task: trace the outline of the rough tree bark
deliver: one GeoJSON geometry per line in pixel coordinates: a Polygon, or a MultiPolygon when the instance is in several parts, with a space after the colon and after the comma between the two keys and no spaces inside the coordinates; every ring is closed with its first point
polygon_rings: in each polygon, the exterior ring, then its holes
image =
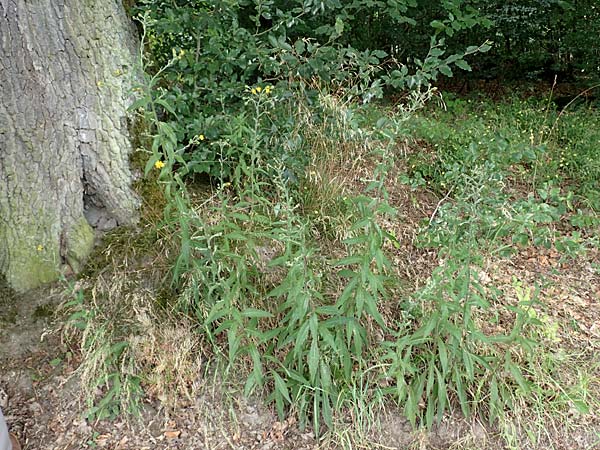
{"type": "Polygon", "coordinates": [[[137,42],[134,29],[119,0],[0,0],[0,272],[13,288],[22,291],[55,279],[64,269],[78,271],[93,247],[94,227],[105,228],[135,222],[138,201],[131,189],[131,176],[128,166],[128,155],[131,149],[125,117],[127,100],[135,66],[137,42]]]}

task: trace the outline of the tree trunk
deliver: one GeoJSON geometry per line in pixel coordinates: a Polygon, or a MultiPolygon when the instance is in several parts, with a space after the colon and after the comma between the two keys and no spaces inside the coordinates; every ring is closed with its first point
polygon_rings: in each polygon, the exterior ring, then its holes
{"type": "Polygon", "coordinates": [[[95,227],[107,228],[135,222],[138,201],[132,190],[128,159],[131,146],[127,132],[126,109],[131,83],[134,78],[137,42],[134,29],[119,0],[0,0],[0,272],[14,289],[22,291],[55,279],[64,270],[78,271],[92,249],[95,227]]]}

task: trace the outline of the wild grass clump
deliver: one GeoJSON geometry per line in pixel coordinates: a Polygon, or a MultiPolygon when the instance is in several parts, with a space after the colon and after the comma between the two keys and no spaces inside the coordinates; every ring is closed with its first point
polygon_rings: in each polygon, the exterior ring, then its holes
{"type": "MultiPolygon", "coordinates": [[[[430,427],[454,405],[460,405],[464,414],[483,413],[492,421],[509,407],[513,389],[518,386],[526,393],[529,385],[514,355],[532,351],[532,345],[520,332],[535,321],[527,314],[528,302],[513,307],[513,324],[506,334],[489,335],[477,319],[490,308],[490,296],[477,282],[479,228],[476,220],[461,224],[458,218],[439,229],[440,256],[446,260],[425,287],[413,295],[411,308],[397,316],[380,314],[383,306],[393,301],[389,291],[399,283],[388,253],[395,239],[381,224],[398,214],[389,202],[385,184],[394,162],[401,121],[382,119],[368,128],[359,108],[325,94],[308,108],[300,91],[293,100],[251,90],[246,95],[245,121],[235,121],[236,131],[209,144],[216,147],[237,146],[240,159],[231,176],[222,180],[208,208],[196,209],[169,155],[162,153],[160,169],[170,206],[165,219],[182,244],[173,269],[173,281],[180,294],[179,308],[197,321],[215,354],[225,358],[230,372],[245,373],[244,394],[263,393],[283,416],[292,410],[318,434],[324,425],[331,427],[348,406],[359,409],[393,399],[399,403],[412,423],[430,427]],[[269,161],[263,156],[269,124],[280,100],[293,115],[295,123],[302,124],[280,138],[297,143],[305,169],[292,172],[288,163],[269,161]],[[353,185],[357,173],[351,161],[369,161],[373,170],[353,185]],[[343,185],[334,184],[331,175],[339,172],[343,185]],[[357,392],[364,392],[363,404],[357,402],[357,392]],[[328,216],[329,227],[318,220],[328,216]]],[[[156,140],[169,140],[158,125],[156,140]]],[[[481,189],[494,190],[481,175],[481,189]]],[[[441,206],[440,215],[431,221],[449,217],[441,206]]],[[[486,195],[475,188],[471,195],[478,198],[486,195]]],[[[270,136],[268,144],[278,146],[277,137],[270,136]]],[[[422,239],[435,239],[433,230],[422,239]]]]}
{"type": "MultiPolygon", "coordinates": [[[[521,289],[515,280],[516,301],[507,303],[504,293],[480,280],[486,257],[511,253],[521,246],[563,242],[555,225],[572,209],[573,198],[547,183],[537,190],[537,197],[517,198],[514,166],[505,164],[507,147],[494,137],[483,147],[468,146],[463,136],[433,155],[446,165],[445,151],[454,151],[448,173],[426,183],[414,156],[402,180],[417,189],[424,185],[444,193],[431,216],[425,220],[414,245],[437,251],[438,266],[421,289],[401,295],[404,284],[390,256],[398,242],[391,228],[398,215],[387,190],[392,170],[407,164],[395,151],[412,119],[405,113],[372,122],[362,108],[324,93],[319,98],[318,117],[299,91],[294,101],[275,92],[261,95],[246,91],[247,112],[226,137],[205,144],[220,148],[237,145],[241,159],[230,176],[215,181],[211,195],[199,204],[187,187],[177,152],[159,154],[147,168],[163,188],[167,204],[160,234],[172,242],[162,261],[170,261],[169,291],[176,294],[170,314],[163,313],[153,290],[142,295],[124,282],[130,274],[103,273],[89,289],[78,293],[73,318],[82,329],[82,378],[90,394],[90,417],[109,417],[128,409],[143,391],[161,399],[165,405],[175,405],[178,397],[192,398],[212,361],[224,366],[226,380],[242,379],[244,395],[260,395],[273,405],[281,417],[293,414],[318,434],[328,429],[330,439],[351,442],[366,439],[379,411],[395,402],[414,426],[432,427],[450,413],[481,417],[502,428],[510,441],[514,416],[529,408],[540,408],[540,416],[562,414],[571,407],[584,414],[594,395],[585,393],[583,379],[565,378],[547,366],[549,358],[542,345],[544,322],[537,317],[535,289],[521,289]],[[262,156],[267,142],[271,145],[295,145],[302,163],[294,167],[262,156]],[[294,119],[288,135],[268,135],[280,101],[294,119]],[[352,417],[361,430],[347,434],[346,417],[352,417]]],[[[171,139],[165,128],[157,124],[155,139],[161,143],[171,139]]],[[[439,134],[429,138],[432,147],[443,142],[439,134]]]]}
{"type": "Polygon", "coordinates": [[[67,339],[72,342],[79,342],[77,354],[82,358],[77,372],[82,388],[82,398],[86,403],[85,415],[88,420],[105,419],[113,419],[123,413],[134,415],[138,413],[143,393],[139,368],[131,348],[131,337],[140,331],[135,320],[131,316],[131,311],[135,306],[130,303],[131,298],[123,299],[122,283],[129,282],[123,278],[112,277],[111,282],[100,276],[94,285],[84,286],[82,282],[71,287],[73,299],[64,306],[69,314],[68,322],[75,328],[68,330],[67,339]]]}
{"type": "MultiPolygon", "coordinates": [[[[242,379],[244,396],[260,395],[273,405],[281,418],[296,414],[302,426],[311,426],[316,435],[341,430],[348,415],[362,427],[353,437],[364,438],[379,408],[394,402],[413,425],[429,428],[451,413],[482,417],[496,426],[522,405],[564,404],[583,408],[585,400],[539,368],[540,321],[535,314],[535,290],[522,289],[514,303],[507,303],[504,294],[480,279],[486,257],[510,254],[525,246],[560,246],[577,254],[590,227],[572,222],[573,231],[565,236],[560,227],[565,216],[590,219],[590,214],[577,210],[580,193],[557,184],[541,169],[555,158],[557,128],[544,128],[544,117],[525,108],[515,127],[495,128],[506,118],[488,105],[482,117],[471,115],[471,106],[457,99],[446,103],[463,122],[458,128],[453,117],[438,112],[428,119],[416,115],[435,90],[419,82],[403,104],[387,118],[368,102],[381,86],[374,67],[344,50],[338,55],[349,72],[329,84],[296,72],[246,84],[223,82],[224,96],[211,91],[211,108],[219,100],[222,109],[195,117],[185,106],[191,92],[181,93],[176,67],[188,72],[190,53],[181,48],[149,75],[134,108],[145,118],[150,142],[145,173],[156,178],[165,206],[159,229],[163,240],[171,240],[160,260],[169,263],[168,279],[161,278],[173,294],[169,314],[160,311],[155,290],[140,294],[125,283],[130,274],[102,274],[86,292],[78,290],[72,318],[82,330],[83,381],[93,392],[92,416],[109,407],[108,416],[125,410],[128,399],[138,398],[142,387],[172,405],[178,395],[193,397],[199,374],[214,361],[225,368],[224,379],[242,379]],[[401,177],[405,189],[427,189],[440,199],[429,217],[425,217],[413,246],[433,252],[437,266],[420,289],[408,292],[392,257],[399,242],[392,229],[401,216],[388,189],[400,167],[409,168],[401,177]],[[190,180],[198,173],[211,174],[210,196],[200,200],[191,193],[190,180]],[[407,140],[407,130],[426,150],[408,157],[398,152],[398,142],[407,140]],[[555,396],[557,385],[567,394],[555,396]]],[[[435,39],[419,76],[429,80],[445,64],[435,39]]],[[[284,56],[302,49],[276,39],[272,56],[298,68],[284,56]]],[[[419,77],[398,71],[406,83],[419,77]]]]}

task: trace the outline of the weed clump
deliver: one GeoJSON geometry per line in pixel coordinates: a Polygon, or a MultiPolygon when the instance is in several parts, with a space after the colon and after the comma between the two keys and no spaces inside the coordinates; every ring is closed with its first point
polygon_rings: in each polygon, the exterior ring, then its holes
{"type": "MultiPolygon", "coordinates": [[[[244,396],[261,395],[275,407],[281,419],[296,413],[302,426],[311,426],[316,435],[336,429],[346,415],[371,419],[376,409],[395,402],[413,425],[430,428],[452,410],[485,417],[491,423],[503,423],[520,405],[555,401],[584,411],[585,399],[573,389],[557,394],[559,383],[536,370],[544,322],[536,315],[536,286],[522,286],[520,280],[512,280],[513,298],[489,285],[485,268],[487,258],[510,255],[528,246],[553,247],[573,256],[594,243],[586,220],[591,220],[576,201],[583,193],[567,189],[541,168],[556,163],[555,133],[536,112],[524,107],[504,128],[505,113],[485,107],[485,118],[470,115],[470,106],[460,100],[446,101],[449,108],[468,118],[461,129],[443,111],[417,117],[417,113],[437,91],[422,80],[449,69],[434,39],[428,61],[414,76],[399,70],[403,85],[414,86],[410,97],[387,117],[369,102],[381,87],[373,66],[340,50],[347,76],[328,82],[291,70],[266,82],[221,84],[226,92],[211,91],[209,100],[222,108],[190,118],[189,105],[199,100],[181,92],[176,68],[187,72],[194,59],[186,49],[174,50],[161,67],[153,67],[133,108],[146,118],[149,146],[143,172],[153,183],[141,182],[150,207],[147,211],[161,226],[149,227],[135,245],[149,253],[162,240],[162,254],[149,261],[172,296],[160,315],[153,309],[161,295],[156,285],[140,291],[129,284],[132,273],[102,272],[86,292],[77,288],[71,321],[82,330],[83,379],[94,391],[89,414],[94,417],[112,416],[138,402],[143,388],[172,405],[178,395],[193,397],[198,375],[211,361],[224,368],[224,379],[242,377],[244,396]],[[403,213],[394,202],[389,185],[439,199],[409,244],[394,230],[403,213]],[[400,272],[396,250],[404,245],[432,254],[435,266],[418,289],[402,289],[409,284],[400,272]],[[195,195],[193,179],[199,174],[210,174],[211,185],[202,196],[195,195]],[[411,155],[398,151],[399,144],[415,137],[425,150],[411,155]],[[570,235],[562,229],[565,217],[572,219],[570,235]],[[180,113],[186,120],[172,121],[180,113]]],[[[275,39],[273,56],[298,69],[285,55],[304,52],[299,46],[275,39]]],[[[590,182],[596,176],[556,166],[561,177],[577,175],[590,182]]],[[[151,45],[160,46],[166,42],[151,34],[151,45]]]]}

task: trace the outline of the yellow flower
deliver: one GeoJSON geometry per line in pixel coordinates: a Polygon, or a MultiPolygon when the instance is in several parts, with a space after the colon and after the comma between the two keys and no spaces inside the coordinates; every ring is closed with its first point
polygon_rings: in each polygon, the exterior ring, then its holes
{"type": "Polygon", "coordinates": [[[157,169],[162,169],[165,165],[164,161],[158,160],[154,163],[154,167],[157,169]]]}
{"type": "Polygon", "coordinates": [[[273,88],[271,87],[273,86],[266,86],[265,88],[265,92],[266,94],[270,94],[271,93],[273,88]]]}
{"type": "Polygon", "coordinates": [[[39,252],[43,251],[43,247],[40,243],[37,247],[37,251],[39,252]]]}
{"type": "Polygon", "coordinates": [[[255,95],[257,94],[257,90],[254,88],[252,88],[251,91],[252,94],[255,95]]]}
{"type": "Polygon", "coordinates": [[[201,141],[205,140],[205,136],[203,134],[199,134],[198,137],[199,140],[201,141]]]}
{"type": "Polygon", "coordinates": [[[260,93],[262,91],[262,87],[258,86],[256,87],[256,91],[260,93]]]}

